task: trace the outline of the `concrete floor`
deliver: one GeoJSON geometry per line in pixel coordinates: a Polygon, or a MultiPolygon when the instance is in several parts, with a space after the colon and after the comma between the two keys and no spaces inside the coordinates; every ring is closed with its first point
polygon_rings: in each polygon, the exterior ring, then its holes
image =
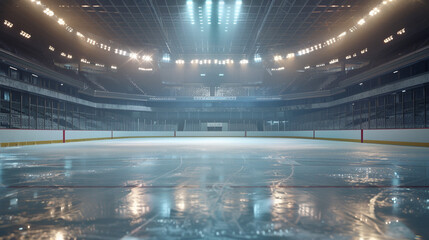
{"type": "Polygon", "coordinates": [[[146,138],[32,146],[0,149],[0,239],[71,239],[190,239],[211,238],[230,239],[372,239],[429,239],[429,148],[425,148],[295,139],[243,138],[146,138]]]}

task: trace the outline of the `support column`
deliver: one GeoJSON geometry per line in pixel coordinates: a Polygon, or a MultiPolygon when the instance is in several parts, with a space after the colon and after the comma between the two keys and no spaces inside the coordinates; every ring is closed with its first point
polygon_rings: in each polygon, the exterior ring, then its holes
{"type": "Polygon", "coordinates": [[[12,128],[12,102],[13,98],[12,91],[9,91],[9,128],[12,128]]]}

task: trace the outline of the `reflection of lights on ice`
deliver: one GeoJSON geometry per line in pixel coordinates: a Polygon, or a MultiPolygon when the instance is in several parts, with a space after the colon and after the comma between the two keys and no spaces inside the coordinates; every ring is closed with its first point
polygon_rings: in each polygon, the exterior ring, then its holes
{"type": "Polygon", "coordinates": [[[55,240],[64,240],[64,236],[62,232],[57,232],[55,236],[55,240]]]}
{"type": "Polygon", "coordinates": [[[161,217],[168,217],[166,218],[170,217],[170,212],[171,210],[168,202],[164,201],[161,206],[161,208],[160,213],[161,217]]]}

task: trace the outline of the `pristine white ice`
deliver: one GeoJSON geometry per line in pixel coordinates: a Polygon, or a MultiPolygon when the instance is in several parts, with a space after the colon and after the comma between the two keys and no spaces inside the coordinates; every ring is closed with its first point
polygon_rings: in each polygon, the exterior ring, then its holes
{"type": "Polygon", "coordinates": [[[43,238],[62,239],[78,238],[93,239],[185,239],[189,238],[254,239],[266,238],[313,239],[429,239],[429,148],[425,148],[326,141],[271,138],[145,138],[31,146],[0,149],[0,238],[11,239],[43,238]]]}

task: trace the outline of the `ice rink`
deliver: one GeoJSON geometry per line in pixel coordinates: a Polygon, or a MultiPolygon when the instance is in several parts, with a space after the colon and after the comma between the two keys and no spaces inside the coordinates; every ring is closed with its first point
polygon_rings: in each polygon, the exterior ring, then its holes
{"type": "Polygon", "coordinates": [[[384,239],[429,239],[429,148],[368,144],[328,141],[273,138],[144,138],[85,142],[6,148],[0,149],[0,239],[72,239],[198,239],[202,238],[239,239],[384,239]]]}

